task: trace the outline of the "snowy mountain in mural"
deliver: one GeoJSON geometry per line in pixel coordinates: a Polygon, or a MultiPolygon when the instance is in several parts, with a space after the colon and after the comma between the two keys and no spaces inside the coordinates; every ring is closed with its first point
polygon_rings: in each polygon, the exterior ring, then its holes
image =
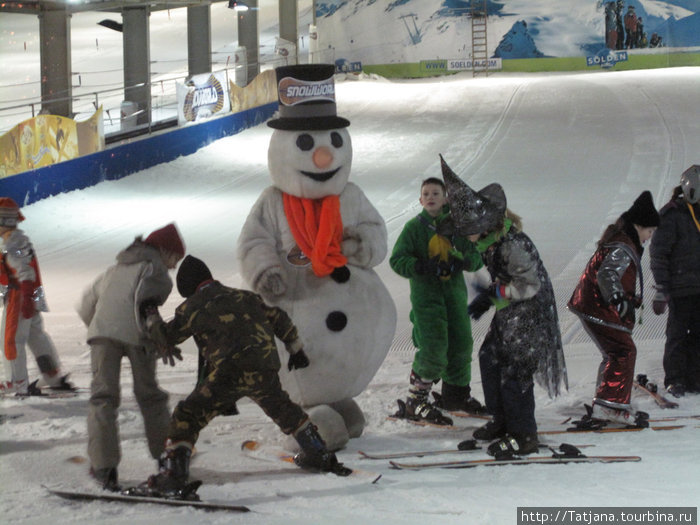
{"type": "MultiPolygon", "coordinates": [[[[471,47],[470,0],[318,0],[316,13],[319,38],[319,49],[325,60],[334,61],[341,57],[349,60],[385,64],[441,58],[467,58],[471,47]]],[[[581,56],[596,52],[604,46],[606,0],[509,0],[497,1],[487,0],[489,56],[507,58],[566,57],[581,56]]],[[[642,22],[649,39],[654,32],[661,36],[664,45],[684,48],[700,46],[700,0],[625,0],[623,12],[632,4],[642,22]]]]}

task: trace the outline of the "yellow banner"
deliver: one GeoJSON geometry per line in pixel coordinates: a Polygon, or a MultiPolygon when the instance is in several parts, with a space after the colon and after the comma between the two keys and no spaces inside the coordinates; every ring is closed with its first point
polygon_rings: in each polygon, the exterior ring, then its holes
{"type": "Polygon", "coordinates": [[[0,177],[4,177],[68,160],[104,149],[104,135],[102,121],[102,107],[92,117],[82,123],[66,117],[54,115],[40,115],[24,121],[0,137],[0,177]]]}
{"type": "Polygon", "coordinates": [[[235,113],[274,102],[278,101],[276,75],[274,70],[270,69],[263,72],[256,76],[251,83],[243,88],[237,86],[234,82],[229,80],[229,89],[231,104],[231,111],[235,113]]]}

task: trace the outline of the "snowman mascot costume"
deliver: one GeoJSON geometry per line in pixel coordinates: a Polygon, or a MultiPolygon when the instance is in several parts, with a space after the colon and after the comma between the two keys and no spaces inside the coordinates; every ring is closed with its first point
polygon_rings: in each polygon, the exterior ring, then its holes
{"type": "MultiPolygon", "coordinates": [[[[286,310],[299,330],[311,366],[289,372],[284,366],[280,373],[282,384],[293,400],[306,408],[330,450],[338,450],[351,438],[360,436],[365,426],[364,414],[353,399],[365,389],[384,360],[392,342],[396,324],[396,308],[388,291],[373,269],[387,254],[387,230],[383,219],[358,186],[348,181],[352,158],[352,144],[347,128],[349,121],[336,115],[334,66],[316,64],[280,67],[276,69],[280,103],[279,118],[267,122],[274,129],[268,149],[268,167],[274,185],[263,191],[246,220],[238,242],[238,252],[243,276],[251,287],[269,302],[286,310]]],[[[283,348],[278,348],[281,356],[288,355],[283,348]]]]}

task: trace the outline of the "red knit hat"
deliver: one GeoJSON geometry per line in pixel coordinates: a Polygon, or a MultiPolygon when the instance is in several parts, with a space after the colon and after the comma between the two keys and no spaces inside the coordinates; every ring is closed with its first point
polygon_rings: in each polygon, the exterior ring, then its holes
{"type": "Polygon", "coordinates": [[[17,203],[11,197],[0,197],[0,227],[16,227],[18,222],[22,222],[25,218],[22,214],[17,203]]]}
{"type": "Polygon", "coordinates": [[[163,251],[172,253],[178,255],[181,259],[185,254],[185,248],[181,237],[174,223],[171,223],[166,226],[152,232],[144,241],[145,243],[163,251]]]}

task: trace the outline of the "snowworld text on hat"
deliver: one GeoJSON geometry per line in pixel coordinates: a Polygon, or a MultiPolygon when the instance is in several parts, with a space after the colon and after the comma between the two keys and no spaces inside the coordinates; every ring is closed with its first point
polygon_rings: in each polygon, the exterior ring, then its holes
{"type": "Polygon", "coordinates": [[[321,81],[304,81],[296,79],[292,77],[285,77],[279,83],[279,100],[285,105],[295,105],[301,103],[320,100],[335,101],[335,88],[333,76],[321,81]]]}

